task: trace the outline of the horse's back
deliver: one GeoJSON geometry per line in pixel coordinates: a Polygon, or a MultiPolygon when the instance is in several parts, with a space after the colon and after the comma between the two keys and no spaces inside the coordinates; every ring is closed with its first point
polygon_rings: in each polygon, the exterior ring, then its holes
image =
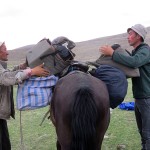
{"type": "MultiPolygon", "coordinates": [[[[93,98],[98,116],[97,119],[97,125],[96,129],[98,134],[97,135],[98,139],[97,143],[99,143],[99,141],[101,141],[99,147],[100,147],[104,135],[106,130],[107,130],[109,123],[109,95],[107,89],[107,88],[104,82],[88,74],[81,72],[76,71],[69,74],[62,78],[58,81],[54,91],[54,94],[52,100],[52,107],[55,120],[56,124],[56,130],[59,142],[64,144],[65,146],[70,145],[72,137],[71,132],[72,132],[71,125],[72,115],[73,109],[72,111],[73,105],[73,99],[78,96],[79,98],[79,91],[90,91],[93,97],[93,98]]],[[[81,104],[78,107],[84,108],[85,106],[88,102],[85,101],[84,106],[80,106],[83,104],[81,104]]],[[[84,92],[83,97],[85,97],[85,93],[84,92]]],[[[87,110],[90,112],[93,110],[87,110]]],[[[82,112],[79,117],[82,116],[82,112]]],[[[79,103],[81,103],[82,102],[80,100],[79,103]]],[[[94,115],[93,118],[95,117],[94,115]]]]}
{"type": "Polygon", "coordinates": [[[109,107],[109,96],[107,88],[104,82],[94,77],[89,74],[84,73],[79,71],[75,71],[65,76],[58,81],[56,85],[54,95],[55,93],[55,101],[60,103],[61,104],[65,103],[69,102],[68,103],[72,100],[73,94],[75,94],[77,90],[81,89],[82,88],[88,88],[92,90],[90,91],[93,91],[95,98],[96,99],[97,99],[96,103],[100,105],[103,103],[105,103],[104,107],[109,107]],[[103,100],[104,98],[105,100],[105,101],[103,100]]]}
{"type": "MultiPolygon", "coordinates": [[[[94,77],[89,74],[83,73],[85,72],[76,71],[74,72],[73,72],[67,75],[60,79],[59,80],[57,83],[56,88],[55,86],[56,92],[60,90],[62,90],[63,94],[69,95],[67,94],[72,93],[73,93],[79,89],[85,87],[90,88],[93,92],[94,90],[94,95],[95,93],[99,95],[101,92],[101,97],[108,97],[108,93],[107,88],[104,82],[99,79],[98,79],[94,77]],[[65,92],[66,91],[68,92],[65,92]]],[[[106,102],[107,104],[107,101],[106,102]]]]}

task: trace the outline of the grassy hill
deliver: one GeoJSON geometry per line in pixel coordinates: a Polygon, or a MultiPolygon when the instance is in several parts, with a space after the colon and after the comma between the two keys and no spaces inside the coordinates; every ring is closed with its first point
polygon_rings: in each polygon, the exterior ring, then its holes
{"type": "MultiPolygon", "coordinates": [[[[93,39],[86,41],[78,42],[77,41],[76,46],[73,50],[73,51],[76,55],[75,59],[77,60],[84,61],[89,61],[94,60],[99,57],[100,53],[99,52],[99,47],[105,44],[107,44],[111,45],[115,43],[121,44],[120,45],[124,48],[130,50],[133,48],[131,47],[129,47],[127,40],[127,33],[123,33],[121,34],[104,37],[93,39]]],[[[28,45],[18,48],[14,49],[9,51],[9,59],[8,63],[12,65],[16,65],[17,64],[25,61],[26,55],[28,51],[33,45],[32,43],[32,45],[28,45]]],[[[149,44],[150,44],[150,27],[148,27],[147,30],[148,30],[148,34],[145,41],[146,42],[149,44]]],[[[72,38],[71,40],[73,40],[72,38]]]]}

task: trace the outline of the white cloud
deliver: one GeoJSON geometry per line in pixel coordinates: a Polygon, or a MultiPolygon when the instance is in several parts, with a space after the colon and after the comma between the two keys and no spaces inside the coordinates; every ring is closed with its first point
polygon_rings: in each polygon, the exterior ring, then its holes
{"type": "Polygon", "coordinates": [[[124,1],[116,0],[111,1],[111,0],[63,0],[12,0],[6,0],[1,2],[1,6],[0,13],[1,22],[0,35],[0,40],[5,40],[9,50],[17,47],[35,43],[44,37],[50,38],[50,40],[62,35],[66,36],[75,42],[87,40],[121,33],[126,32],[126,29],[136,23],[141,23],[146,26],[150,26],[149,11],[149,5],[148,0],[144,0],[139,2],[136,0],[128,0],[124,1]]]}

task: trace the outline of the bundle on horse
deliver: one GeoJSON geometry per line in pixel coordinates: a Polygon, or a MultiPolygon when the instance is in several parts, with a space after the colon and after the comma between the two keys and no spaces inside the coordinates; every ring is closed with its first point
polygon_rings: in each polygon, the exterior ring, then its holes
{"type": "Polygon", "coordinates": [[[57,150],[100,150],[105,133],[109,125],[110,118],[109,103],[109,95],[105,83],[89,74],[78,71],[74,71],[63,77],[57,82],[53,95],[51,103],[51,119],[56,129],[57,139],[57,150]]]}

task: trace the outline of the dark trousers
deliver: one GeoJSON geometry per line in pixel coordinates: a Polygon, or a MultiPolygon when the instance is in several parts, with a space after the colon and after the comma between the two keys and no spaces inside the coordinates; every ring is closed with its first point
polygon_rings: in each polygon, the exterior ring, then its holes
{"type": "Polygon", "coordinates": [[[10,142],[8,129],[7,125],[7,121],[2,119],[0,119],[0,150],[11,150],[11,143],[10,142]]]}
{"type": "Polygon", "coordinates": [[[146,99],[136,99],[135,102],[135,115],[138,129],[141,136],[141,138],[142,150],[150,150],[150,98],[146,99]]]}

